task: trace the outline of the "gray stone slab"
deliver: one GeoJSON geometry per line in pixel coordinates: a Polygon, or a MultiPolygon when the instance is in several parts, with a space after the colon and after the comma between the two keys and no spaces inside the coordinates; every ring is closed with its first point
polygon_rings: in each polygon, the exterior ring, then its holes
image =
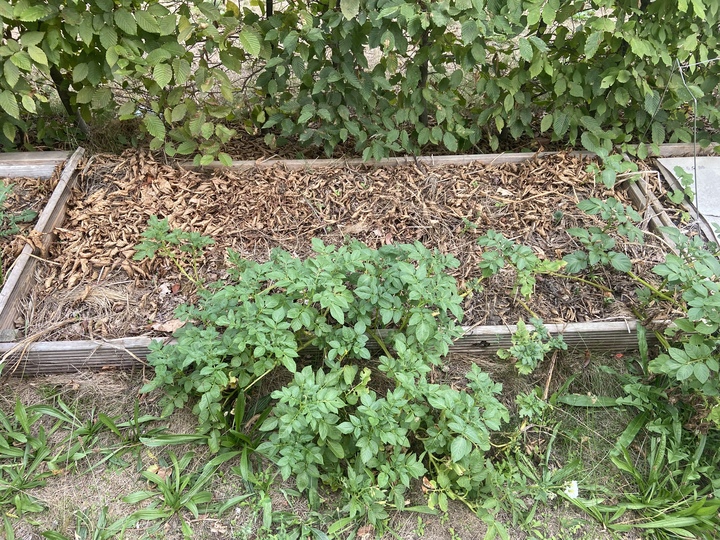
{"type": "Polygon", "coordinates": [[[702,217],[712,225],[716,224],[720,225],[720,157],[697,156],[699,157],[665,158],[658,159],[659,163],[668,171],[672,178],[667,178],[675,189],[680,188],[680,182],[674,168],[679,167],[690,175],[694,172],[695,163],[697,163],[697,192],[695,201],[689,201],[702,217]]]}

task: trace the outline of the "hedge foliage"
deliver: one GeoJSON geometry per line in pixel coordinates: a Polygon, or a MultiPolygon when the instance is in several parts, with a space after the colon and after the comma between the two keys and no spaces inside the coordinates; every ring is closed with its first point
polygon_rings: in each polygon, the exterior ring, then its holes
{"type": "Polygon", "coordinates": [[[603,153],[620,143],[690,141],[693,96],[704,127],[717,128],[720,118],[715,89],[719,80],[720,63],[712,61],[717,47],[720,4],[714,0],[442,0],[289,0],[269,14],[263,1],[246,7],[232,2],[169,2],[129,0],[62,1],[0,0],[0,27],[4,36],[0,48],[0,133],[4,148],[56,143],[68,134],[48,121],[59,102],[82,126],[110,118],[139,119],[153,146],[170,154],[195,155],[197,160],[230,159],[222,150],[239,129],[265,134],[268,143],[279,144],[290,137],[331,150],[348,139],[367,158],[396,153],[418,153],[425,144],[441,145],[451,152],[471,151],[480,144],[498,148],[503,138],[546,137],[603,153]]]}

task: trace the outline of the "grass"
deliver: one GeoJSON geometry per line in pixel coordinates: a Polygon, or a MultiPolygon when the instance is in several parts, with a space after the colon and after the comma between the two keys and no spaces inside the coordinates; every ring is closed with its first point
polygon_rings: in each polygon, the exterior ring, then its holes
{"type": "MultiPolygon", "coordinates": [[[[85,374],[10,381],[0,392],[0,455],[0,504],[4,513],[0,525],[7,538],[93,539],[188,538],[268,539],[333,538],[440,539],[492,538],[491,523],[500,538],[527,539],[682,538],[683,531],[694,534],[705,529],[696,518],[701,506],[709,528],[718,511],[702,493],[704,479],[714,477],[705,460],[686,456],[694,439],[670,426],[661,449],[658,424],[641,427],[623,455],[616,445],[643,408],[627,406],[601,407],[573,406],[563,403],[562,396],[589,394],[623,399],[633,378],[634,357],[591,356],[561,355],[550,372],[546,361],[532,376],[520,377],[499,362],[483,360],[483,366],[506,385],[503,398],[513,411],[513,421],[499,437],[495,454],[496,484],[483,501],[451,501],[447,511],[430,514],[404,511],[392,513],[388,531],[381,535],[363,522],[337,527],[342,514],[328,492],[320,508],[311,509],[290,480],[282,481],[273,465],[239,450],[213,456],[193,435],[196,418],[186,410],[161,420],[153,395],[139,395],[143,373],[85,374]],[[548,387],[547,408],[533,416],[519,417],[514,396],[548,387]],[[573,481],[578,485],[578,499],[570,497],[573,481]]],[[[413,490],[412,504],[424,505],[422,485],[413,490]]],[[[474,360],[458,357],[458,364],[474,360]]]]}

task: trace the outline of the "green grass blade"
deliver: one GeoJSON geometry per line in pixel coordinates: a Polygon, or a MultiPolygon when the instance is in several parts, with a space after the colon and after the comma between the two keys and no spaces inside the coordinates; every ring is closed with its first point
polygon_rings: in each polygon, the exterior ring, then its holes
{"type": "Polygon", "coordinates": [[[617,406],[617,398],[602,396],[594,396],[583,394],[566,394],[558,397],[557,400],[560,403],[577,407],[612,407],[617,406]]]}
{"type": "Polygon", "coordinates": [[[164,435],[158,435],[152,438],[140,437],[140,441],[147,447],[157,447],[171,445],[178,445],[194,443],[206,443],[207,439],[207,435],[193,434],[168,434],[164,435]]]}

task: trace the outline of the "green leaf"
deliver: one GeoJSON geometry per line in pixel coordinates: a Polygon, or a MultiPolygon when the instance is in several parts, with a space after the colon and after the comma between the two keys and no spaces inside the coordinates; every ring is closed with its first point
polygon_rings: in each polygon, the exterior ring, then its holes
{"type": "Polygon", "coordinates": [[[615,102],[621,106],[625,106],[629,103],[630,99],[630,95],[628,91],[624,88],[618,88],[614,94],[615,102]]]}
{"type": "Polygon", "coordinates": [[[458,144],[457,140],[453,134],[449,132],[445,132],[443,136],[443,143],[447,149],[451,152],[457,152],[458,148],[458,144]]]}
{"type": "Polygon", "coordinates": [[[594,57],[602,41],[603,36],[603,32],[593,32],[587,39],[584,50],[585,55],[588,61],[589,60],[594,57]]]}
{"type": "Polygon", "coordinates": [[[555,111],[553,121],[553,130],[554,134],[558,137],[563,137],[567,132],[569,128],[570,124],[570,116],[562,111],[555,111]]]}
{"type": "Polygon", "coordinates": [[[261,49],[261,37],[255,29],[250,27],[246,27],[239,33],[239,40],[244,50],[252,56],[256,57],[259,56],[261,49]]]}
{"type": "Polygon", "coordinates": [[[135,19],[139,27],[143,30],[149,33],[156,34],[160,34],[160,28],[156,18],[147,11],[139,10],[135,12],[135,19]]]}
{"type": "Polygon", "coordinates": [[[554,119],[553,114],[546,114],[542,119],[540,127],[541,133],[543,133],[547,131],[552,127],[553,121],[554,119]]]}
{"type": "Polygon", "coordinates": [[[175,58],[172,64],[176,84],[181,85],[186,83],[190,75],[191,71],[191,67],[188,61],[184,59],[175,58]]]}
{"type": "Polygon", "coordinates": [[[617,252],[609,252],[609,256],[612,267],[621,272],[630,272],[632,269],[632,263],[630,259],[626,254],[617,252]]]}
{"type": "Polygon", "coordinates": [[[224,166],[231,167],[233,162],[232,157],[228,154],[224,152],[220,152],[219,154],[218,152],[218,159],[224,166]]]}
{"type": "Polygon", "coordinates": [[[479,34],[478,25],[476,21],[472,19],[469,19],[462,24],[461,29],[461,37],[464,44],[469,44],[475,41],[479,34]]]}
{"type": "Polygon", "coordinates": [[[645,109],[648,114],[652,115],[656,114],[660,106],[661,100],[660,95],[657,91],[653,91],[645,95],[644,104],[645,109]]]}
{"type": "Polygon", "coordinates": [[[696,379],[703,385],[708,379],[710,375],[710,371],[706,364],[699,362],[694,365],[693,369],[693,373],[696,379]]]}
{"type": "Polygon", "coordinates": [[[415,331],[416,335],[416,338],[420,344],[425,343],[429,338],[432,332],[432,327],[430,323],[426,320],[422,320],[417,326],[415,331]]]}
{"type": "Polygon", "coordinates": [[[360,6],[359,5],[359,0],[340,0],[340,5],[341,11],[343,15],[346,19],[350,20],[354,18],[358,15],[360,6]]]}
{"type": "Polygon", "coordinates": [[[24,47],[35,46],[40,44],[45,36],[45,32],[39,31],[32,31],[28,32],[24,32],[20,37],[20,42],[24,47]]]}
{"type": "Polygon", "coordinates": [[[76,83],[80,82],[86,79],[89,71],[87,63],[78,63],[73,67],[72,74],[73,82],[76,83]]]}
{"type": "Polygon", "coordinates": [[[17,132],[17,127],[9,122],[3,122],[3,134],[9,141],[13,142],[16,136],[17,132]]]}
{"type": "Polygon", "coordinates": [[[533,50],[531,45],[527,38],[520,37],[518,43],[520,55],[524,60],[528,61],[532,61],[533,55],[533,50]]]}
{"type": "Polygon", "coordinates": [[[9,59],[6,59],[3,66],[4,77],[6,82],[10,88],[14,88],[19,80],[20,75],[20,71],[16,65],[9,59]]]}
{"type": "Polygon", "coordinates": [[[676,376],[677,381],[683,381],[691,377],[694,373],[694,368],[692,364],[685,364],[680,367],[677,371],[676,376]]]}
{"type": "Polygon", "coordinates": [[[129,35],[137,35],[137,24],[134,18],[131,13],[124,8],[119,8],[114,15],[115,24],[120,30],[129,35]]]}
{"type": "Polygon", "coordinates": [[[451,458],[453,462],[457,463],[459,462],[472,451],[472,445],[465,437],[461,436],[456,436],[451,445],[451,458]]]}
{"type": "Polygon", "coordinates": [[[79,90],[76,96],[76,102],[82,104],[91,102],[94,94],[96,90],[91,86],[85,86],[79,90]]]}
{"type": "Polygon", "coordinates": [[[101,110],[106,108],[109,104],[112,98],[112,92],[110,88],[105,87],[99,88],[94,92],[91,102],[93,108],[97,110],[101,110]]]}
{"type": "Polygon", "coordinates": [[[599,122],[595,118],[588,116],[582,116],[580,120],[582,125],[587,129],[596,135],[600,135],[603,131],[601,126],[599,122]]]}
{"type": "Polygon", "coordinates": [[[47,66],[48,64],[47,57],[41,48],[31,44],[28,48],[28,53],[33,60],[38,64],[42,66],[47,66]]]}
{"type": "Polygon", "coordinates": [[[171,82],[172,78],[172,69],[170,65],[166,64],[157,64],[153,70],[153,78],[160,88],[164,88],[171,82]]]}
{"type": "Polygon", "coordinates": [[[161,119],[157,116],[153,114],[147,114],[143,120],[143,122],[149,134],[155,138],[162,140],[164,140],[166,133],[165,125],[161,119]]]}
{"type": "Polygon", "coordinates": [[[652,140],[653,144],[660,144],[664,143],[665,139],[665,129],[663,125],[657,121],[652,124],[652,140]]]}
{"type": "Polygon", "coordinates": [[[4,90],[4,91],[0,93],[0,107],[5,113],[14,118],[20,120],[20,113],[18,104],[14,94],[8,90],[4,90]]]}
{"type": "Polygon", "coordinates": [[[175,445],[199,443],[202,444],[207,442],[208,438],[206,435],[194,434],[169,434],[167,435],[159,435],[152,437],[140,437],[140,442],[147,447],[159,447],[169,445],[175,445]]]}
{"type": "Polygon", "coordinates": [[[47,15],[47,6],[41,4],[37,4],[28,6],[26,2],[18,2],[15,7],[15,12],[14,14],[17,19],[24,22],[34,22],[39,20],[47,15]]]}
{"type": "Polygon", "coordinates": [[[181,103],[172,109],[171,116],[171,120],[173,123],[182,121],[185,117],[187,113],[188,108],[186,103],[181,103]]]}

